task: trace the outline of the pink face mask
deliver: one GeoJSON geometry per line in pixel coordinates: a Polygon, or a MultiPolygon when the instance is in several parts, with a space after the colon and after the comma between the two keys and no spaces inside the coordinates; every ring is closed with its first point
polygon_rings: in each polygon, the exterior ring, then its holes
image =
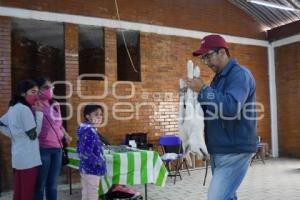
{"type": "Polygon", "coordinates": [[[40,94],[40,97],[43,99],[49,100],[52,99],[53,95],[53,92],[51,88],[43,90],[40,94]]]}
{"type": "Polygon", "coordinates": [[[30,105],[34,105],[37,100],[38,100],[38,96],[36,95],[26,95],[25,99],[28,104],[30,105]]]}

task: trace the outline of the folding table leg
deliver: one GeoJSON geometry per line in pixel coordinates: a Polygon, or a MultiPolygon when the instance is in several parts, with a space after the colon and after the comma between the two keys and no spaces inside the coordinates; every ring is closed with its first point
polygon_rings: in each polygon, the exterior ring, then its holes
{"type": "Polygon", "coordinates": [[[68,174],[69,188],[69,194],[72,195],[72,174],[71,169],[72,168],[68,167],[68,174]]]}
{"type": "Polygon", "coordinates": [[[147,184],[145,184],[145,200],[147,200],[147,184]]]}

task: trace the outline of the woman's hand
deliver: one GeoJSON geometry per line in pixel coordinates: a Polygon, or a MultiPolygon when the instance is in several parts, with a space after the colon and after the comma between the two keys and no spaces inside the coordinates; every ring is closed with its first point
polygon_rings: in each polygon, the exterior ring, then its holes
{"type": "Polygon", "coordinates": [[[66,141],[69,145],[72,141],[72,137],[66,132],[64,132],[64,136],[66,140],[66,141]]]}
{"type": "Polygon", "coordinates": [[[35,111],[43,112],[43,107],[45,106],[41,103],[43,102],[37,101],[36,102],[33,106],[32,106],[35,111]]]}

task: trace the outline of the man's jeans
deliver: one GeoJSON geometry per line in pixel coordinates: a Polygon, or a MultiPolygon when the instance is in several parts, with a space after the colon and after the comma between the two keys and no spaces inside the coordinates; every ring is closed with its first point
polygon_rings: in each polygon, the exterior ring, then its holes
{"type": "Polygon", "coordinates": [[[44,190],[46,193],[46,199],[49,200],[56,200],[57,198],[57,180],[60,173],[62,161],[62,149],[60,148],[53,148],[45,149],[41,148],[40,151],[42,163],[42,166],[39,167],[39,175],[38,175],[36,191],[34,200],[43,200],[44,194],[44,190]]]}
{"type": "Polygon", "coordinates": [[[253,154],[251,153],[235,153],[233,154],[215,154],[211,155],[212,162],[211,164],[212,172],[213,176],[209,187],[208,196],[208,200],[237,200],[236,192],[238,188],[243,180],[245,176],[250,163],[251,158],[253,154]]]}

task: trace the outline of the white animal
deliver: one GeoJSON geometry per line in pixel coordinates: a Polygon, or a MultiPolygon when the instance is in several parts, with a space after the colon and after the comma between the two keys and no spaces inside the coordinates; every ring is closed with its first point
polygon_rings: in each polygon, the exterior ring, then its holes
{"type": "MultiPolygon", "coordinates": [[[[180,79],[179,85],[181,90],[184,90],[184,94],[180,96],[179,115],[179,134],[181,138],[182,142],[183,149],[185,153],[191,152],[195,154],[203,160],[207,160],[209,155],[207,149],[205,142],[204,135],[204,113],[202,108],[200,104],[197,99],[198,94],[190,89],[186,87],[184,80],[180,79]]],[[[190,59],[187,64],[188,79],[193,79],[193,77],[200,77],[200,70],[198,66],[194,67],[193,63],[190,59]]]]}

